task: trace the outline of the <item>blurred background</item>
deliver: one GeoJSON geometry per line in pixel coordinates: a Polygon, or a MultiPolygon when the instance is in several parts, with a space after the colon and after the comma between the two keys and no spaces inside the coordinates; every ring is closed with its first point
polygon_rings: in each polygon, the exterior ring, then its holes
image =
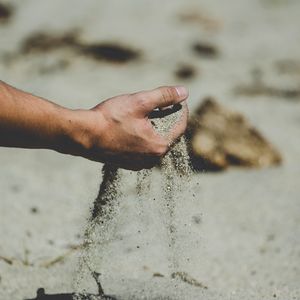
{"type": "MultiPolygon", "coordinates": [[[[182,299],[300,299],[300,183],[300,141],[300,35],[300,2],[296,0],[232,0],[225,2],[214,0],[175,0],[171,1],[103,0],[70,1],[64,0],[38,0],[8,1],[0,0],[0,79],[12,85],[70,108],[90,108],[109,97],[165,85],[183,84],[190,90],[189,104],[191,115],[188,137],[191,147],[191,155],[196,172],[187,188],[196,195],[196,201],[186,200],[186,207],[195,215],[185,214],[200,242],[190,248],[191,264],[185,268],[193,278],[197,278],[207,289],[186,285],[182,299]]],[[[38,287],[44,287],[49,293],[72,292],[71,280],[89,208],[97,194],[101,177],[101,165],[79,158],[66,156],[45,150],[2,149],[0,151],[0,299],[15,299],[34,298],[38,287]]],[[[150,246],[148,263],[133,260],[139,254],[128,244],[125,252],[120,252],[125,261],[117,267],[133,282],[141,278],[158,289],[163,278],[153,277],[156,272],[164,273],[163,259],[157,251],[154,257],[150,246]]],[[[112,284],[107,287],[112,294],[122,294],[124,287],[112,284]]],[[[129,203],[124,215],[132,213],[135,205],[129,203]]],[[[141,285],[134,283],[132,289],[141,290],[141,285]]],[[[188,237],[182,237],[182,243],[189,243],[188,237]]]]}

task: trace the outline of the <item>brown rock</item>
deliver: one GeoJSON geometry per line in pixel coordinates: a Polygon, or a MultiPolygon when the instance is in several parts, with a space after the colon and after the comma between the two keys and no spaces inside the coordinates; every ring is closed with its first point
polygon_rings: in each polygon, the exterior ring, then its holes
{"type": "Polygon", "coordinates": [[[214,100],[208,97],[200,106],[190,120],[187,133],[187,137],[191,146],[191,162],[195,170],[221,170],[226,168],[230,165],[248,167],[265,167],[278,164],[282,161],[281,156],[277,150],[254,128],[247,121],[240,113],[234,112],[219,104],[214,100]]]}
{"type": "Polygon", "coordinates": [[[5,23],[9,21],[13,15],[14,10],[12,6],[10,4],[2,3],[0,1],[0,23],[5,23]]]}

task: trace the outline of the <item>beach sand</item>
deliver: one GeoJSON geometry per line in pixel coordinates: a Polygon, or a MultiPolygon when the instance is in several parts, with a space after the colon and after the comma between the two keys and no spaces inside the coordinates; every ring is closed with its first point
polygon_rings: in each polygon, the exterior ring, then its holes
{"type": "MultiPolygon", "coordinates": [[[[15,8],[9,20],[0,23],[0,74],[3,81],[71,108],[88,108],[109,97],[170,84],[185,84],[190,90],[189,105],[191,112],[205,96],[211,96],[227,106],[243,113],[281,152],[283,159],[281,166],[264,169],[231,168],[223,172],[205,172],[194,174],[186,186],[177,207],[180,215],[178,241],[180,264],[180,272],[186,272],[207,288],[193,286],[184,282],[171,280],[167,265],[168,248],[159,201],[151,200],[137,203],[135,196],[135,174],[128,172],[127,181],[123,186],[124,197],[115,239],[107,247],[103,267],[105,292],[121,299],[300,299],[300,167],[300,97],[296,95],[300,88],[299,20],[300,2],[296,0],[232,0],[225,3],[217,0],[129,1],[107,1],[27,0],[23,1],[7,1],[15,8]],[[139,53],[137,58],[123,62],[92,55],[68,45],[58,45],[55,50],[33,50],[28,54],[21,50],[25,40],[34,33],[41,32],[57,36],[78,30],[78,41],[85,46],[103,42],[127,47],[139,53]],[[291,93],[250,95],[234,93],[237,87],[251,85],[254,76],[260,76],[266,84],[291,93]],[[188,79],[178,78],[178,68],[184,65],[192,66],[194,77],[188,79]],[[213,50],[195,50],[195,45],[199,42],[213,46],[213,50]]],[[[73,278],[89,210],[97,194],[101,178],[101,164],[44,150],[26,150],[0,148],[0,300],[9,300],[34,298],[38,288],[43,287],[48,294],[73,292],[73,278]]],[[[159,199],[160,171],[155,171],[152,181],[154,199],[159,199]]]]}

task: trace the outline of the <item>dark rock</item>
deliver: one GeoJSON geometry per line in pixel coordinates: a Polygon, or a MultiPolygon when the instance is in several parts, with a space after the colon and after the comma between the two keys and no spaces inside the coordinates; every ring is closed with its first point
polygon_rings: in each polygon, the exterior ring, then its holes
{"type": "Polygon", "coordinates": [[[210,58],[216,58],[219,54],[217,47],[211,44],[200,42],[196,42],[192,47],[193,51],[200,56],[210,58]]]}
{"type": "Polygon", "coordinates": [[[175,75],[178,79],[191,79],[195,77],[196,73],[196,72],[193,66],[189,65],[182,65],[176,70],[175,75]]]}
{"type": "Polygon", "coordinates": [[[137,59],[139,57],[139,53],[138,52],[127,47],[111,43],[95,43],[93,44],[82,44],[80,48],[81,53],[86,56],[90,57],[97,60],[105,60],[111,62],[123,63],[126,62],[137,59]]]}
{"type": "Polygon", "coordinates": [[[13,14],[13,7],[11,5],[5,4],[0,2],[0,22],[4,23],[8,22],[11,18],[13,14]]]}
{"type": "Polygon", "coordinates": [[[31,207],[30,212],[33,214],[37,214],[39,211],[40,210],[36,207],[31,207]]]}
{"type": "Polygon", "coordinates": [[[253,127],[247,121],[242,114],[230,110],[217,103],[214,99],[207,98],[200,106],[190,120],[187,133],[187,137],[191,146],[191,162],[195,170],[208,170],[215,171],[224,169],[231,165],[235,166],[252,167],[265,167],[279,164],[282,160],[278,151],[253,127]]]}
{"type": "Polygon", "coordinates": [[[65,47],[77,47],[78,41],[77,32],[73,31],[59,35],[55,35],[44,32],[40,32],[34,33],[26,38],[23,42],[21,49],[21,51],[23,54],[43,52],[46,52],[59,49],[65,47]]]}
{"type": "Polygon", "coordinates": [[[77,54],[81,55],[86,56],[95,60],[102,60],[110,62],[123,63],[136,59],[140,57],[140,53],[137,51],[132,49],[127,46],[120,45],[115,43],[96,42],[90,43],[84,42],[80,40],[78,32],[74,30],[75,31],[68,32],[58,35],[53,34],[45,32],[35,33],[25,39],[21,48],[21,53],[25,54],[38,52],[42,53],[57,50],[63,48],[69,49],[77,54]]]}

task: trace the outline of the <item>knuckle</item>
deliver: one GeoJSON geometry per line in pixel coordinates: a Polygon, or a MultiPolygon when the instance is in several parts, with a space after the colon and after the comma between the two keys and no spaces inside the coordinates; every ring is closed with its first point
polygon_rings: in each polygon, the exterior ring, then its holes
{"type": "Polygon", "coordinates": [[[157,146],[153,149],[153,155],[156,157],[161,157],[165,155],[168,150],[168,146],[167,143],[163,143],[157,146]]]}
{"type": "Polygon", "coordinates": [[[134,100],[135,98],[136,105],[143,107],[145,107],[146,106],[148,102],[148,98],[143,94],[145,93],[140,93],[142,92],[134,94],[133,93],[134,100]]]}
{"type": "Polygon", "coordinates": [[[143,95],[139,97],[138,100],[139,105],[143,107],[147,106],[148,101],[147,97],[146,97],[143,95]]]}
{"type": "Polygon", "coordinates": [[[170,100],[176,99],[178,95],[177,96],[177,92],[175,88],[173,87],[164,87],[164,89],[163,87],[161,91],[162,93],[162,98],[165,103],[169,103],[170,100]]]}

